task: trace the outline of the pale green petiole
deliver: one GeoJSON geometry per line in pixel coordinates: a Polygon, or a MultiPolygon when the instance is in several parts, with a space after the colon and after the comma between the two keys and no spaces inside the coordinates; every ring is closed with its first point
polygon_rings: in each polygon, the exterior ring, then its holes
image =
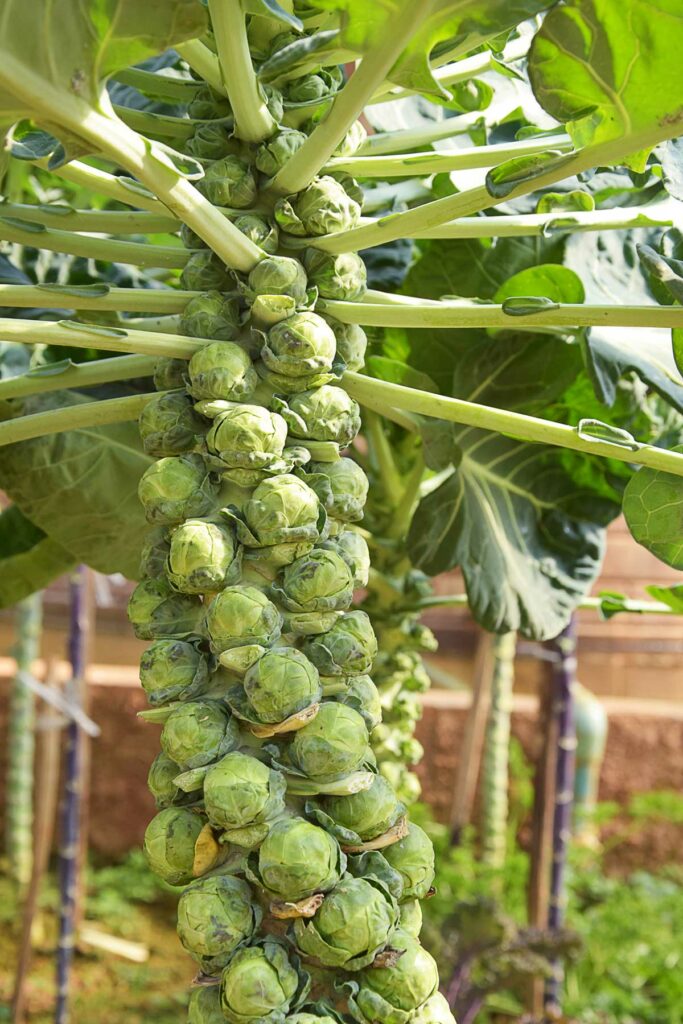
{"type": "MultiPolygon", "coordinates": [[[[526,301],[529,313],[506,312],[506,306],[494,304],[489,305],[463,301],[393,303],[389,300],[378,304],[346,302],[331,300],[319,301],[318,307],[343,322],[369,326],[442,329],[457,328],[506,328],[575,327],[598,326],[676,328],[683,328],[683,306],[632,305],[553,304],[533,310],[534,297],[526,301]]],[[[509,301],[521,304],[525,300],[521,298],[509,301]]]]}
{"type": "Polygon", "coordinates": [[[66,389],[81,389],[108,383],[149,376],[153,374],[156,361],[155,357],[146,355],[129,355],[106,359],[100,359],[78,364],[48,364],[35,370],[0,381],[0,401],[21,398],[31,395],[66,389]]]}
{"type": "Polygon", "coordinates": [[[26,246],[74,255],[86,258],[149,267],[182,269],[188,261],[190,253],[180,246],[161,246],[106,238],[49,228],[33,222],[25,222],[25,226],[20,226],[20,222],[7,220],[0,215],[0,239],[26,246]]]}
{"type": "Polygon", "coordinates": [[[240,0],[209,0],[209,8],[217,50],[221,74],[234,114],[236,133],[241,140],[254,143],[261,142],[273,134],[277,127],[258,85],[251,57],[247,35],[245,14],[240,0]]]}
{"type": "Polygon", "coordinates": [[[48,434],[59,433],[74,429],[94,428],[115,423],[136,420],[147,403],[158,395],[158,391],[147,394],[85,403],[17,418],[0,423],[0,446],[11,444],[36,438],[48,434]]]}
{"type": "Polygon", "coordinates": [[[330,159],[324,170],[343,171],[359,178],[371,177],[390,178],[453,172],[459,170],[493,167],[510,159],[542,153],[549,150],[568,151],[573,148],[569,135],[557,135],[550,140],[546,137],[511,143],[469,147],[447,152],[403,153],[388,155],[356,156],[330,159]]]}

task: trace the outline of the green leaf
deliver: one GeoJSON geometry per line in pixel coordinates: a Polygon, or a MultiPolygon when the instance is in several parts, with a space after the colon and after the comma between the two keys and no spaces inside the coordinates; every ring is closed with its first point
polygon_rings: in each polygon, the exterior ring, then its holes
{"type": "Polygon", "coordinates": [[[422,0],[417,6],[413,0],[384,0],[382,4],[369,3],[365,0],[317,0],[316,7],[343,12],[341,39],[345,47],[363,54],[385,40],[394,21],[408,8],[415,13],[415,29],[410,44],[393,67],[388,77],[393,82],[406,88],[440,98],[450,96],[434,78],[429,60],[431,52],[441,43],[453,58],[467,53],[483,43],[549,7],[548,0],[422,0]]]}
{"type": "Polygon", "coordinates": [[[654,599],[663,603],[679,614],[683,614],[683,584],[676,584],[669,586],[653,585],[646,586],[646,590],[654,599]]]}
{"type": "Polygon", "coordinates": [[[633,451],[637,451],[641,446],[629,432],[625,430],[595,419],[581,419],[576,429],[580,437],[589,440],[595,440],[633,451]]]}
{"type": "Polygon", "coordinates": [[[650,246],[644,244],[637,247],[638,254],[642,264],[653,277],[662,283],[673,298],[679,303],[683,303],[683,261],[668,257],[656,251],[650,246]]]}
{"type": "Polygon", "coordinates": [[[600,600],[600,617],[607,621],[616,615],[626,610],[627,596],[617,591],[609,591],[605,590],[599,592],[598,596],[600,600]]]}
{"type": "Polygon", "coordinates": [[[311,56],[330,47],[336,41],[339,34],[338,28],[314,33],[309,36],[303,36],[277,51],[260,65],[257,74],[259,79],[264,82],[269,82],[274,80],[285,73],[291,73],[294,68],[309,60],[311,56]]]}
{"type": "Polygon", "coordinates": [[[504,198],[517,187],[532,180],[539,175],[562,167],[562,165],[571,161],[571,156],[560,151],[550,149],[547,153],[536,154],[518,157],[504,162],[493,168],[487,173],[485,181],[486,187],[490,195],[498,199],[504,198]]]}
{"type": "Polygon", "coordinates": [[[10,607],[31,594],[42,589],[75,566],[76,559],[24,516],[15,505],[0,511],[0,608],[10,607]]]}
{"type": "Polygon", "coordinates": [[[536,639],[548,639],[558,634],[579,602],[587,594],[599,571],[604,547],[603,529],[598,525],[612,516],[614,507],[577,487],[561,466],[560,460],[543,447],[525,444],[476,430],[463,430],[457,440],[463,457],[456,471],[440,487],[420,502],[408,535],[409,551],[415,566],[433,576],[458,566],[463,573],[471,611],[484,628],[497,632],[516,630],[536,639]]]}
{"type": "MultiPolygon", "coordinates": [[[[623,510],[629,529],[635,540],[654,554],[662,561],[676,569],[683,569],[683,489],[680,478],[648,467],[642,467],[631,479],[624,493],[623,510]]],[[[683,451],[679,446],[673,451],[683,451]]]]}
{"type": "Polygon", "coordinates": [[[541,214],[559,211],[565,212],[584,211],[591,211],[595,209],[595,201],[589,193],[581,190],[574,190],[564,193],[548,192],[541,196],[536,206],[536,212],[541,214]]]}
{"type": "MultiPolygon", "coordinates": [[[[680,59],[683,48],[683,22],[679,0],[570,0],[564,4],[555,6],[546,16],[532,43],[529,58],[529,73],[533,90],[540,105],[560,122],[564,122],[577,148],[630,136],[634,138],[633,150],[641,149],[638,134],[650,132],[654,126],[680,119],[680,59]]],[[[646,154],[631,163],[642,170],[646,154]]]]}
{"type": "Polygon", "coordinates": [[[511,315],[524,315],[556,306],[560,303],[578,304],[584,301],[585,291],[581,280],[575,272],[566,267],[555,264],[539,264],[512,275],[497,291],[494,298],[496,302],[503,304],[504,311],[511,315]]]}
{"type": "Polygon", "coordinates": [[[146,58],[180,42],[202,36],[207,24],[206,12],[200,0],[102,0],[85,4],[80,0],[62,0],[57,4],[45,4],[43,0],[4,0],[0,17],[0,36],[5,55],[0,62],[0,96],[0,114],[9,111],[17,121],[34,113],[33,104],[25,100],[15,85],[36,84],[38,78],[52,99],[63,93],[65,104],[71,104],[74,95],[99,110],[104,80],[116,71],[141,62],[146,58]]]}
{"type": "MultiPolygon", "coordinates": [[[[98,428],[84,428],[0,448],[0,486],[25,516],[55,544],[64,549],[78,562],[83,562],[104,573],[119,572],[136,579],[143,536],[147,527],[137,493],[138,479],[153,460],[142,452],[136,423],[125,423],[98,428]]],[[[27,414],[89,400],[68,392],[58,392],[27,401],[23,408],[27,414]]]]}

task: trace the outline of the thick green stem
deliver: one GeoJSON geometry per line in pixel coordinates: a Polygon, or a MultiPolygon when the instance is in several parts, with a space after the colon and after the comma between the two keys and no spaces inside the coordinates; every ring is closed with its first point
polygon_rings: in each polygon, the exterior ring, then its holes
{"type": "Polygon", "coordinates": [[[240,0],[209,0],[209,7],[222,77],[234,115],[236,134],[243,141],[254,143],[261,142],[273,134],[277,126],[260,91],[252,62],[247,35],[245,14],[240,0]]]}
{"type": "Polygon", "coordinates": [[[410,4],[405,4],[401,13],[393,22],[391,31],[382,42],[365,56],[335,100],[329,113],[304,144],[274,178],[272,184],[273,190],[282,194],[295,193],[305,188],[332,156],[347,132],[361,114],[368,100],[384,80],[398,57],[411,38],[421,20],[420,9],[410,4]]]}
{"type": "Polygon", "coordinates": [[[220,65],[218,59],[206,45],[199,40],[192,40],[174,47],[177,52],[198,75],[217,92],[224,97],[228,95],[222,78],[220,65]]]}
{"type": "Polygon", "coordinates": [[[24,676],[31,673],[33,663],[39,655],[42,619],[42,594],[37,592],[16,605],[16,642],[14,654],[16,661],[17,673],[12,683],[10,699],[7,748],[8,762],[6,781],[6,846],[12,875],[22,887],[28,884],[31,875],[33,856],[33,776],[35,709],[34,693],[26,684],[24,676]]]}
{"type": "Polygon", "coordinates": [[[482,862],[495,870],[501,870],[505,863],[508,813],[508,782],[510,727],[512,704],[516,634],[509,632],[495,637],[493,651],[494,658],[490,702],[482,767],[482,862]]]}
{"type": "Polygon", "coordinates": [[[683,307],[648,305],[639,306],[617,305],[553,304],[522,315],[506,311],[502,305],[487,305],[470,302],[393,302],[389,299],[381,303],[358,303],[329,300],[319,302],[318,306],[342,322],[370,326],[436,329],[469,328],[523,328],[605,326],[669,328],[683,327],[683,307]]]}
{"type": "Polygon", "coordinates": [[[155,148],[149,141],[139,136],[115,117],[99,113],[75,95],[67,97],[60,92],[53,95],[45,90],[42,75],[28,71],[23,63],[15,60],[7,54],[0,69],[0,83],[11,82],[11,92],[34,112],[38,123],[58,124],[85,139],[106,157],[124,167],[209,245],[226,265],[247,273],[263,258],[264,253],[212,206],[155,148]]]}
{"type": "Polygon", "coordinates": [[[95,401],[21,417],[0,423],[0,447],[32,439],[50,434],[59,433],[75,429],[89,429],[114,423],[137,420],[144,406],[160,392],[99,401],[95,401]]]}
{"type": "MultiPolygon", "coordinates": [[[[434,78],[444,87],[470,80],[477,75],[495,69],[496,65],[495,54],[490,50],[485,50],[480,53],[454,61],[438,68],[433,71],[434,78]]],[[[375,93],[370,102],[372,104],[405,97],[415,95],[415,90],[393,86],[388,83],[375,93]]],[[[524,55],[528,44],[522,39],[506,48],[501,63],[508,62],[518,59],[524,55]]],[[[442,59],[452,61],[454,54],[443,54],[442,59]]]]}
{"type": "Polygon", "coordinates": [[[661,142],[680,134],[683,124],[683,109],[680,114],[646,131],[626,135],[587,147],[569,155],[560,156],[549,162],[546,169],[527,176],[516,186],[512,185],[506,193],[495,196],[483,185],[441,199],[426,203],[415,209],[388,215],[369,225],[338,233],[335,237],[335,247],[329,250],[336,252],[355,251],[384,244],[399,238],[420,237],[424,230],[437,227],[456,218],[472,215],[599,166],[617,164],[634,152],[649,150],[661,142]]]}
{"type": "Polygon", "coordinates": [[[568,134],[552,138],[539,138],[511,143],[469,147],[450,152],[404,153],[389,155],[340,157],[329,160],[325,169],[332,171],[343,171],[360,178],[375,177],[385,178],[410,177],[416,174],[425,175],[496,166],[507,160],[546,152],[550,149],[568,151],[572,149],[572,142],[568,134]]]}
{"type": "Polygon", "coordinates": [[[141,267],[174,268],[179,269],[185,266],[189,257],[188,251],[178,246],[162,246],[97,237],[44,227],[27,221],[25,227],[21,227],[18,222],[10,222],[0,215],[0,239],[26,246],[99,260],[129,264],[141,267]]]}
{"type": "Polygon", "coordinates": [[[175,233],[179,226],[179,220],[161,208],[159,212],[116,210],[80,210],[56,203],[50,206],[20,203],[3,203],[0,207],[0,217],[9,217],[68,231],[77,231],[112,234],[143,233],[175,233]]]}
{"type": "Polygon", "coordinates": [[[353,372],[346,372],[343,383],[347,391],[361,404],[383,414],[385,409],[389,418],[396,409],[491,431],[520,440],[565,448],[589,454],[615,459],[632,465],[644,465],[677,476],[683,476],[683,455],[644,444],[633,450],[603,441],[593,440],[579,433],[577,428],[510,411],[479,405],[459,399],[427,393],[396,384],[369,378],[353,372]]]}
{"type": "MultiPolygon", "coordinates": [[[[170,289],[139,289],[110,287],[106,285],[97,286],[91,294],[87,286],[82,288],[47,284],[39,285],[10,285],[0,284],[0,306],[24,308],[43,307],[70,310],[75,308],[85,310],[174,314],[181,313],[189,301],[201,293],[194,291],[170,289]]],[[[9,326],[3,320],[3,327],[9,326]]]]}
{"type": "Polygon", "coordinates": [[[156,360],[153,356],[139,355],[131,355],[107,359],[102,359],[84,363],[71,365],[59,372],[55,372],[49,366],[38,372],[33,371],[0,381],[0,401],[18,398],[65,389],[74,389],[78,390],[106,383],[150,376],[154,373],[156,360]]]}

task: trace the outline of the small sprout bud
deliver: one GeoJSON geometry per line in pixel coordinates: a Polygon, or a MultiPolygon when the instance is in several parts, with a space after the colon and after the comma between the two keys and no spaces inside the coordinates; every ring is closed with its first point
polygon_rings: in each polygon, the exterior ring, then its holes
{"type": "Polygon", "coordinates": [[[138,425],[145,453],[157,457],[176,455],[191,451],[199,445],[203,438],[206,428],[206,422],[195,411],[193,404],[183,390],[157,395],[145,405],[139,417],[138,425]]]}
{"type": "Polygon", "coordinates": [[[358,254],[351,252],[334,254],[310,248],[305,250],[303,260],[310,284],[317,287],[319,293],[323,298],[350,301],[360,299],[365,293],[367,286],[367,278],[365,264],[358,254]]]}
{"type": "Polygon", "coordinates": [[[139,481],[138,494],[149,523],[175,524],[190,516],[202,516],[210,511],[216,498],[217,488],[207,469],[203,458],[199,454],[192,453],[183,455],[164,457],[152,464],[145,472],[139,481]]]}
{"type": "Polygon", "coordinates": [[[351,229],[358,224],[361,212],[360,205],[350,196],[342,185],[333,177],[328,175],[318,178],[304,190],[296,195],[278,200],[274,209],[275,219],[283,231],[298,236],[321,236],[351,229]]]}
{"type": "Polygon", "coordinates": [[[238,300],[234,297],[225,295],[218,291],[210,291],[194,297],[188,303],[180,317],[179,333],[185,336],[203,338],[214,340],[229,341],[238,336],[240,328],[240,312],[238,300]]]}
{"type": "Polygon", "coordinates": [[[249,164],[233,154],[216,161],[210,165],[204,176],[197,184],[197,188],[213,205],[242,209],[249,207],[254,202],[258,190],[256,180],[249,164]]]}
{"type": "Polygon", "coordinates": [[[321,316],[311,312],[299,312],[271,327],[261,353],[263,361],[267,368],[281,375],[296,378],[331,369],[335,358],[336,344],[334,333],[321,316]]]}
{"type": "Polygon", "coordinates": [[[229,290],[232,283],[225,266],[217,256],[209,249],[200,249],[192,252],[180,276],[180,285],[182,289],[201,292],[216,291],[220,292],[229,290]]]}
{"type": "Polygon", "coordinates": [[[305,302],[307,297],[307,279],[305,271],[301,263],[297,260],[289,257],[279,256],[269,256],[257,263],[248,276],[248,285],[254,297],[260,295],[287,295],[294,299],[299,305],[305,302]]]}
{"type": "Polygon", "coordinates": [[[188,372],[190,381],[189,390],[195,400],[207,400],[218,399],[238,402],[247,400],[253,393],[257,384],[257,376],[247,352],[231,341],[219,342],[209,344],[198,350],[192,357],[189,363],[188,372]]]}

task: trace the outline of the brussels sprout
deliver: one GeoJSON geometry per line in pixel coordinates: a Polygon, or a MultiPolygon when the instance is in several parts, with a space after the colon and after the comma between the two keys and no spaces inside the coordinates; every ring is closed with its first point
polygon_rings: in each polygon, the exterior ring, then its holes
{"type": "Polygon", "coordinates": [[[140,577],[160,577],[165,576],[166,562],[170,546],[167,529],[161,526],[150,529],[145,536],[142,549],[140,563],[140,577]]]}
{"type": "Polygon", "coordinates": [[[357,120],[351,126],[342,140],[334,151],[333,156],[338,157],[345,157],[352,156],[360,147],[365,141],[367,137],[367,132],[361,121],[357,120]]]}
{"type": "Polygon", "coordinates": [[[220,1003],[220,990],[218,984],[214,985],[203,985],[194,989],[191,994],[189,1002],[187,1024],[225,1024],[225,1018],[220,1003]]]}
{"type": "Polygon", "coordinates": [[[327,892],[338,883],[346,867],[346,858],[337,842],[328,832],[300,817],[292,817],[276,822],[256,853],[251,853],[247,866],[247,876],[266,890],[270,896],[285,902],[296,902],[314,894],[327,892]]]}
{"type": "Polygon", "coordinates": [[[320,236],[347,230],[356,226],[360,220],[361,207],[333,177],[326,175],[316,179],[307,188],[295,195],[279,199],[274,206],[274,216],[281,229],[296,236],[320,236]]]}
{"type": "Polygon", "coordinates": [[[327,98],[332,98],[343,83],[343,77],[340,69],[335,66],[331,66],[324,68],[319,68],[317,73],[313,73],[290,80],[287,84],[286,94],[289,105],[307,105],[318,102],[327,98]]]}
{"type": "Polygon", "coordinates": [[[202,248],[192,252],[180,276],[180,285],[183,290],[206,292],[215,290],[220,292],[229,290],[232,282],[224,265],[221,261],[211,250],[202,248]]]}
{"type": "Polygon", "coordinates": [[[175,391],[165,394],[158,394],[145,405],[139,417],[138,426],[145,453],[157,457],[176,455],[191,451],[202,441],[205,431],[205,423],[195,410],[193,404],[184,391],[175,391]]]}
{"type": "Polygon", "coordinates": [[[372,679],[368,675],[362,674],[353,677],[349,680],[347,688],[341,693],[333,698],[340,703],[346,704],[359,712],[363,719],[369,731],[373,731],[382,720],[382,707],[379,693],[372,679]]]}
{"type": "Polygon", "coordinates": [[[399,926],[402,931],[406,932],[415,938],[418,938],[422,929],[423,918],[421,905],[419,899],[413,899],[401,904],[399,908],[400,912],[400,917],[399,926]]]}
{"type": "Polygon", "coordinates": [[[204,799],[206,812],[212,824],[226,830],[231,841],[243,845],[253,845],[265,838],[269,830],[267,823],[281,814],[284,809],[285,778],[281,773],[271,769],[255,758],[234,750],[209,769],[204,780],[204,799]]]}
{"type": "Polygon", "coordinates": [[[256,179],[249,164],[235,155],[230,155],[216,161],[208,167],[203,178],[197,182],[197,188],[213,205],[242,209],[249,207],[255,201],[258,191],[256,179]]]}
{"type": "Polygon", "coordinates": [[[255,390],[258,380],[249,355],[237,344],[227,341],[218,341],[207,345],[195,352],[189,363],[188,371],[190,383],[189,391],[196,400],[222,400],[239,402],[248,400],[255,390]]]}
{"type": "Polygon", "coordinates": [[[300,312],[271,326],[260,355],[267,368],[281,375],[294,378],[305,377],[313,373],[330,370],[334,360],[336,348],[334,333],[321,316],[311,312],[300,312]]]}
{"type": "Polygon", "coordinates": [[[223,295],[218,291],[208,291],[192,298],[187,304],[180,318],[179,333],[186,336],[225,341],[230,341],[239,335],[240,321],[239,302],[235,297],[223,295]]]}
{"type": "Polygon", "coordinates": [[[320,295],[324,298],[351,301],[361,298],[367,289],[367,277],[365,264],[360,256],[353,252],[334,254],[308,247],[303,253],[303,261],[310,284],[316,286],[320,295]]]}
{"type": "Polygon", "coordinates": [[[353,324],[343,324],[335,318],[325,315],[326,320],[334,332],[336,341],[336,359],[344,370],[355,371],[361,370],[364,364],[367,345],[367,335],[361,326],[353,324]]]}
{"type": "Polygon", "coordinates": [[[250,939],[261,920],[261,911],[252,901],[252,891],[245,881],[229,875],[219,875],[198,880],[188,887],[181,896],[178,905],[177,931],[183,946],[200,965],[205,974],[215,974],[225,967],[236,950],[250,939]]]}
{"type": "Polygon", "coordinates": [[[160,706],[178,700],[188,700],[199,695],[205,691],[208,685],[210,676],[208,662],[196,643],[172,639],[159,639],[152,644],[143,652],[140,662],[140,680],[150,706],[160,706]]]}
{"type": "Polygon", "coordinates": [[[229,135],[225,125],[220,123],[197,124],[192,137],[185,144],[185,152],[201,160],[218,160],[236,151],[236,143],[229,135]]]}
{"type": "Polygon", "coordinates": [[[187,701],[172,710],[165,722],[160,739],[162,750],[185,771],[210,764],[235,749],[240,741],[239,725],[219,702],[204,700],[187,701]]]}
{"type": "Polygon", "coordinates": [[[147,784],[158,809],[163,809],[179,803],[186,803],[191,797],[183,792],[175,785],[174,780],[180,773],[180,768],[165,753],[160,752],[155,758],[150,767],[147,779],[147,784]]]}
{"type": "Polygon", "coordinates": [[[424,1003],[411,1019],[411,1024],[457,1024],[445,996],[439,992],[436,992],[424,1003]]]}
{"type": "Polygon", "coordinates": [[[369,841],[384,833],[395,824],[404,811],[389,783],[380,775],[375,777],[372,784],[368,789],[348,795],[326,797],[324,804],[325,810],[332,820],[341,827],[355,833],[364,841],[369,841]]]}
{"type": "Polygon", "coordinates": [[[329,1007],[324,1002],[316,1005],[321,1008],[318,1010],[315,1003],[314,1005],[318,1012],[308,1012],[304,1010],[293,1014],[289,1014],[286,1019],[286,1024],[341,1024],[341,1018],[329,1007]],[[329,1012],[322,1012],[326,1008],[329,1012]]]}
{"type": "Polygon", "coordinates": [[[438,989],[438,969],[431,955],[409,934],[396,929],[391,938],[391,947],[405,951],[393,966],[368,969],[361,974],[358,990],[350,1000],[350,1006],[355,1015],[368,1024],[407,1024],[414,1014],[438,989]]]}
{"type": "Polygon", "coordinates": [[[359,406],[342,388],[331,385],[323,385],[314,389],[300,392],[285,402],[275,398],[273,405],[284,418],[292,436],[299,439],[318,441],[332,441],[346,447],[357,436],[361,423],[359,406]]]}
{"type": "Polygon", "coordinates": [[[370,555],[367,543],[359,533],[351,529],[347,529],[323,542],[321,546],[327,549],[335,551],[342,556],[351,569],[355,588],[365,587],[368,583],[370,567],[370,555]]]}
{"type": "Polygon", "coordinates": [[[205,823],[204,819],[198,814],[186,808],[169,807],[159,812],[151,821],[146,830],[144,840],[144,851],[151,870],[170,885],[185,885],[194,879],[195,846],[205,823]]]}
{"type": "Polygon", "coordinates": [[[353,598],[353,583],[351,571],[344,559],[335,552],[320,548],[313,549],[284,568],[280,585],[273,585],[273,592],[287,609],[294,612],[336,611],[348,608],[353,598]]]}
{"type": "Polygon", "coordinates": [[[421,899],[428,894],[433,884],[435,872],[435,859],[433,846],[428,836],[421,827],[411,822],[408,827],[408,834],[402,839],[386,848],[383,852],[386,859],[402,876],[404,884],[402,901],[416,898],[421,899]]]}
{"type": "Polygon", "coordinates": [[[289,753],[292,763],[307,777],[321,782],[330,781],[357,770],[362,764],[368,753],[368,731],[360,714],[351,708],[335,702],[324,702],[313,720],[295,733],[289,748],[289,753]]]}
{"type": "Polygon", "coordinates": [[[161,391],[172,390],[185,387],[187,374],[187,360],[181,359],[162,357],[156,361],[154,372],[154,385],[156,390],[161,391]]]}
{"type": "Polygon", "coordinates": [[[266,938],[261,944],[238,951],[223,972],[221,980],[221,1005],[225,1016],[231,1024],[249,1024],[253,1021],[279,1023],[296,1000],[301,988],[301,981],[298,971],[290,962],[283,944],[272,938],[266,938]]]}
{"type": "Polygon", "coordinates": [[[369,488],[368,478],[359,465],[350,458],[342,458],[332,463],[309,463],[305,477],[306,481],[315,491],[328,513],[333,517],[352,522],[361,519],[369,488]]]}
{"type": "Polygon", "coordinates": [[[168,560],[168,577],[173,587],[183,593],[193,593],[200,594],[221,589],[238,578],[240,569],[240,549],[235,539],[234,531],[228,526],[204,519],[189,519],[171,531],[171,542],[168,560]]]}
{"type": "Polygon", "coordinates": [[[266,252],[271,254],[276,252],[279,244],[279,233],[276,225],[262,217],[255,214],[243,214],[234,218],[232,222],[247,238],[266,252]]]}
{"type": "Polygon", "coordinates": [[[386,888],[374,879],[356,878],[346,876],[325,899],[311,920],[300,918],[295,920],[293,932],[297,946],[301,952],[318,960],[323,966],[341,968],[347,971],[358,971],[370,964],[385,945],[398,920],[398,911],[386,888]]]}
{"type": "Polygon", "coordinates": [[[271,85],[267,84],[260,87],[260,90],[266,102],[267,107],[271,115],[276,123],[280,124],[283,118],[284,112],[283,97],[281,91],[271,85]]]}
{"type": "Polygon", "coordinates": [[[232,111],[228,100],[213,90],[207,84],[202,84],[197,89],[187,108],[188,116],[194,120],[208,120],[229,117],[232,111]]]}
{"type": "Polygon", "coordinates": [[[258,147],[255,157],[255,164],[258,170],[269,178],[276,175],[292,157],[307,139],[306,133],[290,128],[282,128],[258,147]]]}
{"type": "Polygon", "coordinates": [[[138,488],[138,494],[149,523],[175,524],[190,516],[203,516],[212,509],[217,493],[217,486],[207,470],[204,460],[199,454],[192,453],[161,458],[150,466],[141,477],[138,488]]]}
{"type": "Polygon", "coordinates": [[[302,649],[323,676],[339,675],[352,676],[370,671],[377,652],[377,642],[368,614],[359,610],[353,610],[341,618],[330,631],[307,641],[302,649]]]}
{"type": "MultiPolygon", "coordinates": [[[[257,474],[262,470],[276,469],[280,467],[287,437],[287,424],[281,416],[260,406],[250,405],[236,405],[216,417],[206,439],[208,451],[228,470],[244,470],[245,483],[252,482],[247,473],[257,474]]],[[[260,481],[257,475],[253,483],[260,481]]],[[[235,482],[240,483],[240,477],[235,482]]]]}
{"type": "MultiPolygon", "coordinates": [[[[256,487],[250,499],[244,507],[246,525],[251,534],[251,545],[262,547],[295,541],[317,540],[324,524],[321,514],[321,505],[312,489],[295,475],[284,474],[264,481],[256,487]]],[[[249,543],[250,539],[246,538],[244,543],[249,543]]]]}
{"type": "Polygon", "coordinates": [[[193,250],[209,250],[208,244],[186,224],[181,224],[179,233],[181,241],[186,249],[193,250]]]}
{"type": "Polygon", "coordinates": [[[293,43],[298,41],[302,38],[299,33],[292,31],[284,31],[277,34],[271,39],[268,51],[266,56],[271,56],[293,43]]]}
{"type": "Polygon", "coordinates": [[[127,614],[136,636],[143,640],[153,640],[163,638],[182,638],[197,633],[201,624],[202,604],[197,596],[177,594],[165,579],[147,579],[137,585],[129,600],[127,614]]]}
{"type": "Polygon", "coordinates": [[[250,706],[259,722],[278,723],[318,701],[321,696],[320,680],[317,670],[299,650],[289,647],[275,648],[262,656],[246,673],[243,686],[250,706]]]}
{"type": "Polygon", "coordinates": [[[307,297],[307,279],[303,266],[298,260],[283,256],[268,256],[259,262],[251,271],[248,278],[248,285],[253,296],[262,295],[283,295],[292,297],[298,305],[305,302],[307,297]]]}
{"type": "Polygon", "coordinates": [[[418,800],[421,794],[421,786],[418,776],[399,762],[383,760],[380,764],[380,774],[388,780],[398,797],[404,804],[409,805],[418,800]]]}
{"type": "Polygon", "coordinates": [[[282,622],[278,609],[266,596],[263,592],[254,587],[242,586],[234,586],[227,588],[215,596],[208,606],[205,621],[212,652],[219,653],[242,646],[256,644],[266,647],[275,642],[280,634],[282,622]]]}

